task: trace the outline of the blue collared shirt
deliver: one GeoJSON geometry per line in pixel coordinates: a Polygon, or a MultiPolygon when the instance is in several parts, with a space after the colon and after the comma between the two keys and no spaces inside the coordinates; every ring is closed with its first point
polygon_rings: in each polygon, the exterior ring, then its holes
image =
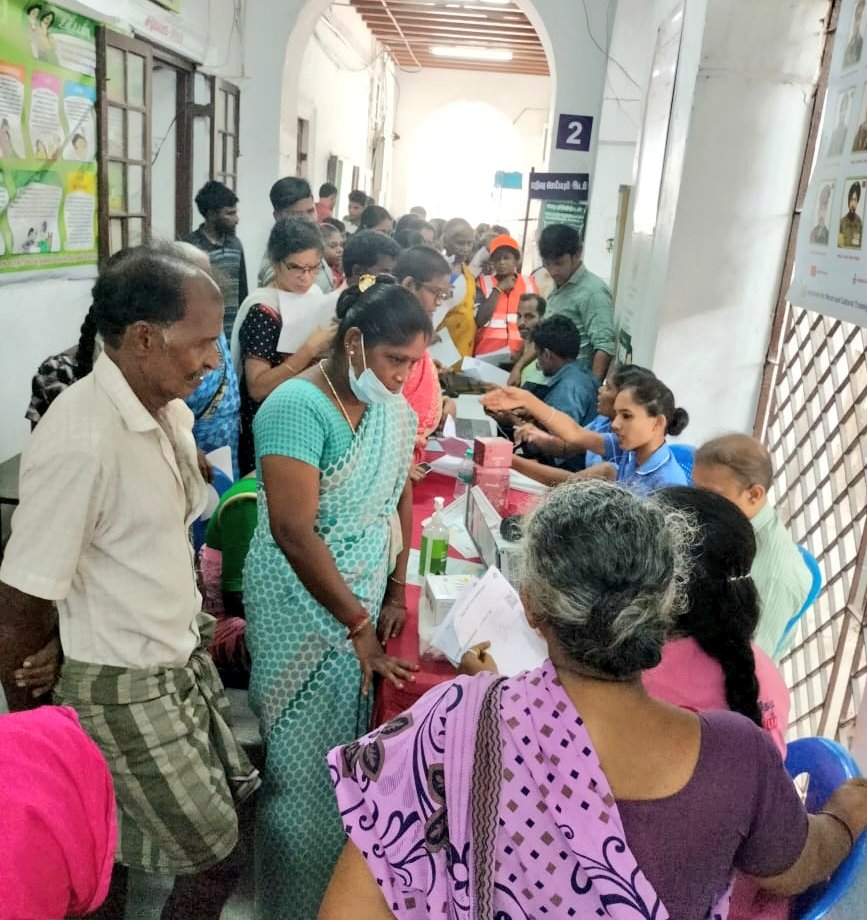
{"type": "MultiPolygon", "coordinates": [[[[597,415],[590,423],[585,426],[587,430],[601,434],[607,434],[611,432],[611,420],[608,416],[602,415],[597,415]]],[[[585,469],[603,462],[603,458],[600,454],[587,450],[586,455],[585,469]]],[[[617,452],[617,456],[612,462],[616,464],[622,452],[615,438],[615,443],[614,448],[617,452]]]]}
{"type": "Polygon", "coordinates": [[[617,482],[633,490],[641,495],[646,495],[659,489],[671,486],[683,486],[688,485],[686,474],[677,462],[666,442],[642,464],[638,465],[634,451],[620,452],[617,436],[612,433],[604,435],[606,444],[603,458],[617,467],[617,482]]]}
{"type": "Polygon", "coordinates": [[[585,425],[593,419],[596,409],[598,384],[595,377],[578,362],[574,361],[560,368],[554,375],[544,378],[547,390],[541,398],[549,406],[569,416],[580,425],[585,425]]]}

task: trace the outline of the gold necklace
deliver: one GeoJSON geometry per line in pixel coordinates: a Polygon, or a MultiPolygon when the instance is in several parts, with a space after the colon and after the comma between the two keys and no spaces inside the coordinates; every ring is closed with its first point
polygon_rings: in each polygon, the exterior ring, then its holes
{"type": "Polygon", "coordinates": [[[324,359],[319,362],[319,367],[334,397],[346,420],[354,435],[356,432],[356,428],[353,424],[347,411],[325,369],[325,362],[324,359]]]}

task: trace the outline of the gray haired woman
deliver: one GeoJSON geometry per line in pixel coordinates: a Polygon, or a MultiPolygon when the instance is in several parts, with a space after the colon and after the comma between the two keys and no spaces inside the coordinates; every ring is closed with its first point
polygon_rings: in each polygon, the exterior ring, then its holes
{"type": "Polygon", "coordinates": [[[348,842],[320,911],[321,920],[408,918],[469,918],[549,916],[628,918],[726,918],[733,870],[753,875],[762,887],[785,895],[798,892],[833,872],[867,822],[867,784],[857,780],[839,789],[822,814],[808,818],[770,738],[752,721],[732,712],[695,713],[651,699],[642,688],[641,672],[658,664],[685,572],[684,552],[691,530],[680,513],[644,501],[620,487],[602,483],[575,483],[551,492],[526,527],[522,596],[528,620],[547,640],[551,658],[540,668],[509,678],[496,677],[490,656],[476,655],[477,676],[464,676],[427,694],[414,708],[363,740],[331,752],[329,763],[348,842]]]}

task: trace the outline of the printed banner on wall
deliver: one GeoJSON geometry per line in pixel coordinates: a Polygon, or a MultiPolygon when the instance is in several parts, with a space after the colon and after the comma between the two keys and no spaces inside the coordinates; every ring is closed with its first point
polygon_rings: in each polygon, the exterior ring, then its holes
{"type": "Polygon", "coordinates": [[[796,305],[863,326],[867,324],[867,248],[864,237],[865,205],[867,201],[867,51],[864,47],[867,12],[865,0],[844,0],[839,16],[824,113],[824,125],[799,225],[794,276],[787,298],[796,305]]]}
{"type": "Polygon", "coordinates": [[[8,0],[0,6],[0,282],[13,280],[16,273],[52,269],[56,275],[69,268],[96,263],[96,138],[95,22],[48,4],[29,0],[8,0]]]}

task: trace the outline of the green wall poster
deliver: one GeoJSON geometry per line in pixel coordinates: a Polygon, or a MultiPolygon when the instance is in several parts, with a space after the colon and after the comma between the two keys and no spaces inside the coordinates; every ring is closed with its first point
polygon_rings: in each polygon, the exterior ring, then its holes
{"type": "Polygon", "coordinates": [[[55,275],[77,266],[92,265],[97,259],[96,217],[97,165],[95,54],[95,22],[55,6],[32,0],[0,0],[0,282],[15,280],[15,273],[51,269],[55,275]]]}

